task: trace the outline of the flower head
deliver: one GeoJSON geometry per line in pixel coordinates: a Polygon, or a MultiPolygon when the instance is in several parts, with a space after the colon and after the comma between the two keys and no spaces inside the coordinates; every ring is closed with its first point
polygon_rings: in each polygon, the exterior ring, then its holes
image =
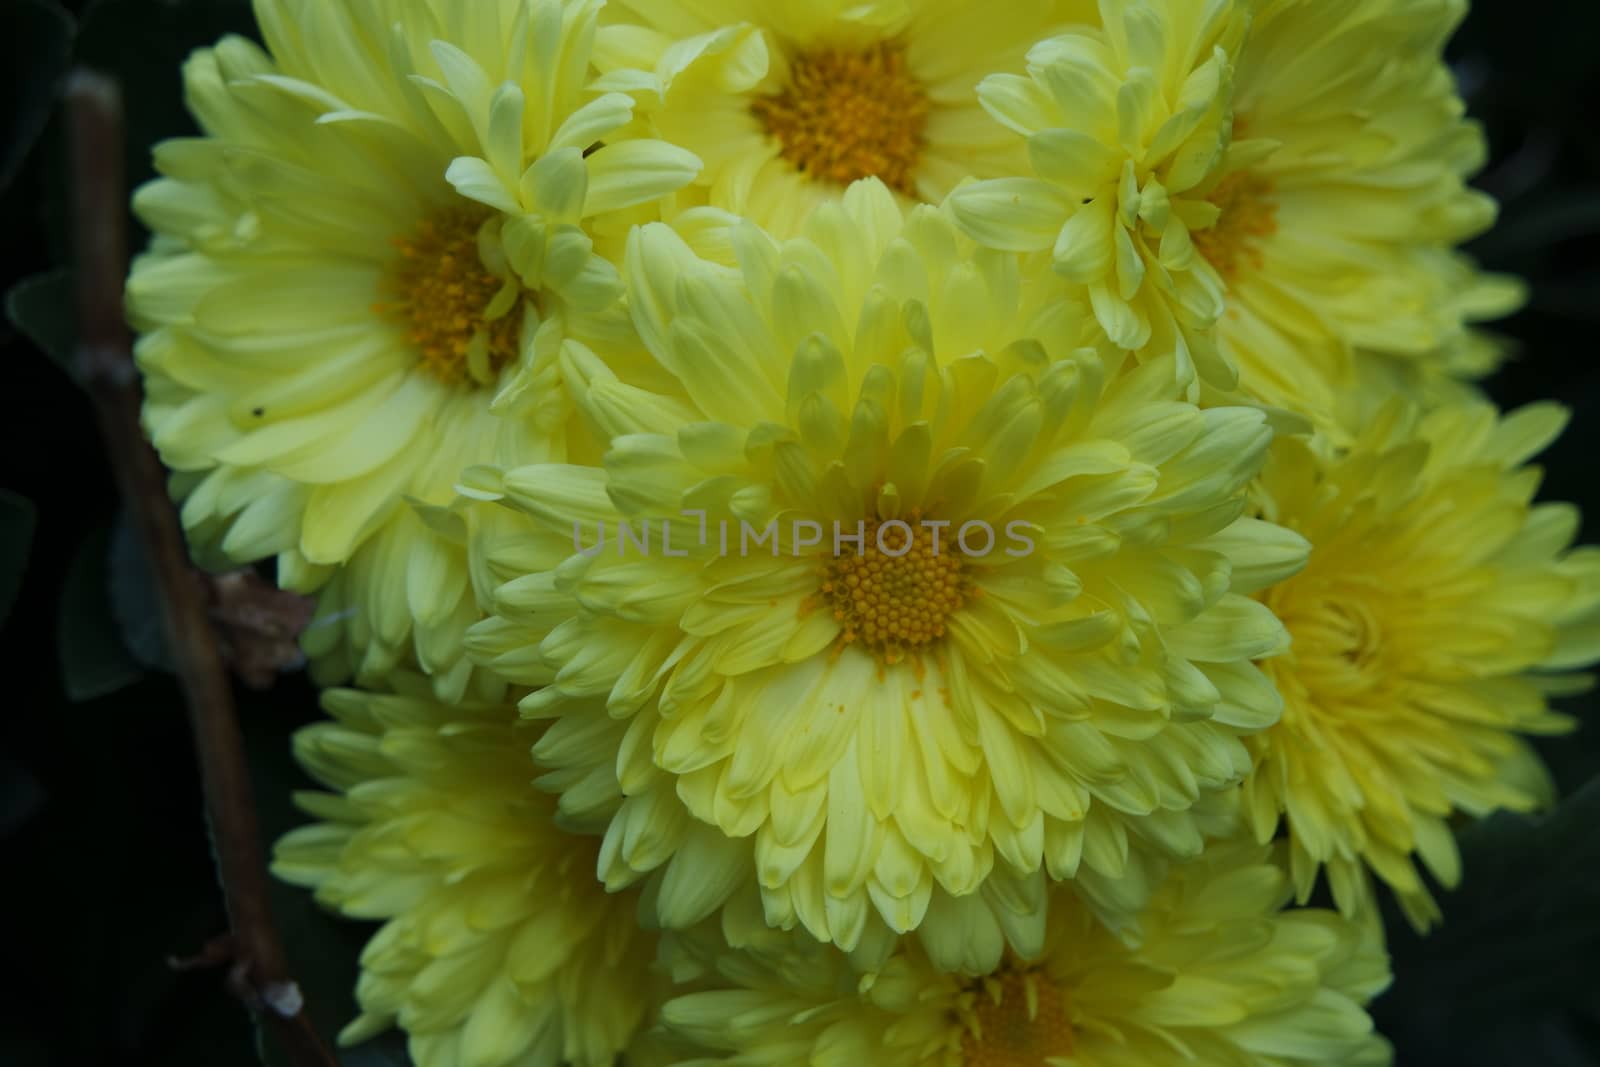
{"type": "Polygon", "coordinates": [[[308,646],[328,672],[374,677],[412,657],[457,696],[470,680],[460,637],[479,612],[465,565],[463,520],[446,512],[456,475],[469,463],[558,460],[568,454],[567,410],[554,361],[562,337],[612,305],[622,290],[618,272],[605,255],[613,215],[627,217],[693,178],[699,162],[672,145],[622,136],[633,109],[629,97],[585,91],[598,2],[530,0],[463,7],[440,0],[261,0],[256,9],[268,51],[237,37],[195,54],[185,69],[188,100],[205,136],[167,142],[155,150],[161,178],[139,190],[134,207],[157,236],[128,279],[128,297],[147,394],[145,424],[183,491],[185,525],[202,549],[238,562],[276,554],[284,583],[304,593],[329,586],[308,646]]]}
{"type": "MultiPolygon", "coordinates": [[[[951,196],[956,217],[971,236],[993,247],[1029,252],[1051,250],[1055,273],[1089,302],[1108,339],[1125,350],[1178,351],[1181,366],[1191,361],[1207,383],[1231,389],[1237,372],[1218,352],[1211,329],[1222,310],[1224,281],[1195,235],[1218,222],[1217,196],[1250,197],[1235,175],[1259,148],[1232,144],[1232,84],[1234,64],[1248,24],[1247,5],[1226,0],[1101,0],[1099,25],[1085,25],[1037,44],[1027,55],[1027,74],[994,74],[978,87],[982,104],[999,123],[1025,138],[1034,177],[1010,177],[964,185],[951,196]]],[[[1236,217],[1233,224],[1247,230],[1266,223],[1236,217]]]]}
{"type": "Polygon", "coordinates": [[[1232,134],[1253,159],[1210,193],[1219,218],[1196,240],[1227,283],[1226,311],[1219,325],[1221,345],[1239,365],[1244,387],[1253,394],[1311,415],[1328,431],[1348,434],[1360,428],[1341,403],[1367,375],[1359,362],[1372,359],[1425,379],[1408,385],[1414,393],[1427,388],[1427,377],[1480,375],[1494,365],[1493,346],[1465,329],[1471,322],[1503,316],[1521,301],[1521,287],[1506,279],[1483,274],[1451,250],[1492,223],[1496,211],[1491,198],[1464,185],[1485,158],[1482,132],[1467,119],[1441,48],[1467,7],[1461,0],[1369,0],[1348,4],[1283,0],[1261,5],[1235,67],[1232,134]]]}
{"type": "Polygon", "coordinates": [[[1303,900],[1323,867],[1342,908],[1360,910],[1367,867],[1392,888],[1414,921],[1423,926],[1438,913],[1412,859],[1416,855],[1445,885],[1456,882],[1460,864],[1448,820],[1457,810],[1478,816],[1497,808],[1529,809],[1546,793],[1543,771],[1518,734],[1560,733],[1571,723],[1547,707],[1547,696],[1573,688],[1577,680],[1560,673],[1600,658],[1600,551],[1570,548],[1579,521],[1575,509],[1559,504],[1531,505],[1540,474],[1521,465],[1557,435],[1565,419],[1558,409],[1540,404],[1499,419],[1487,405],[1460,405],[1426,414],[1391,403],[1357,444],[1344,451],[1285,440],[1276,447],[1260,486],[1265,515],[1302,533],[1313,545],[1307,569],[1260,595],[1291,631],[1292,651],[1264,665],[1286,702],[1281,724],[1249,740],[1257,767],[1247,781],[1244,799],[1258,839],[1268,840],[1286,820],[1295,882],[1303,900]]]}
{"type": "Polygon", "coordinates": [[[1020,146],[982,114],[973,89],[989,73],[1020,70],[1026,50],[1087,4],[1080,0],[1015,0],[995,9],[958,0],[818,0],[802,4],[774,0],[622,0],[599,34],[600,65],[618,69],[600,81],[638,94],[649,122],[661,137],[694,151],[707,165],[697,183],[710,205],[744,215],[780,237],[793,236],[818,202],[839,195],[850,182],[873,176],[910,201],[938,202],[963,179],[1011,174],[1026,163],[1020,146]]]}
{"type": "MultiPolygon", "coordinates": [[[[584,416],[610,443],[603,465],[532,466],[507,473],[492,491],[534,519],[535,532],[488,565],[507,580],[473,642],[484,663],[535,690],[521,706],[558,719],[535,752],[550,767],[614,772],[626,797],[607,832],[601,871],[609,885],[624,885],[667,865],[657,904],[669,926],[697,921],[753,875],[771,920],[853,948],[871,923],[911,931],[947,900],[976,902],[991,879],[1073,878],[1125,918],[1156,859],[1199,852],[1205,801],[1248,769],[1239,736],[1274,722],[1279,702],[1253,661],[1282,650],[1282,628],[1248,593],[1296,569],[1305,547],[1296,535],[1240,515],[1271,433],[1257,410],[1191,407],[1170,358],[1127,370],[1048,314],[1030,329],[1014,258],[973,247],[931,206],[904,213],[882,183],[867,180],[815,212],[804,237],[779,243],[747,223],[731,232],[738,270],[700,259],[664,224],[642,228],[629,245],[630,309],[658,370],[648,385],[623,379],[577,342],[563,356],[584,416]]],[[[1003,937],[1034,945],[1043,910],[1016,906],[1013,921],[929,922],[942,958],[999,958],[1003,937]]]]}
{"type": "Polygon", "coordinates": [[[318,901],[353,918],[384,921],[363,952],[357,995],[362,1013],[340,1037],[355,1043],[396,1024],[406,1031],[418,1067],[604,1067],[632,1041],[659,988],[650,970],[655,937],[636,929],[633,895],[611,896],[593,881],[594,842],[556,829],[554,803],[528,781],[526,749],[538,732],[518,723],[514,709],[503,704],[440,706],[420,678],[400,674],[393,695],[330,689],[323,701],[334,720],[306,727],[295,736],[299,762],[333,792],[302,795],[300,805],[320,821],[289,833],[278,845],[273,870],[280,878],[315,889],[318,901]]]}
{"type": "Polygon", "coordinates": [[[683,974],[701,974],[705,989],[670,1000],[662,1011],[666,1027],[701,1046],[701,1058],[684,1062],[750,1065],[779,1063],[842,1067],[871,1062],[890,1067],[1033,1067],[1047,1064],[1080,1067],[1173,1067],[1196,1063],[1251,1067],[1378,1067],[1390,1061],[1388,1045],[1374,1031],[1363,1006],[1389,982],[1379,931],[1323,910],[1279,910],[1291,894],[1287,879],[1259,847],[1219,846],[1174,872],[1141,915],[1142,940],[1130,945],[1105,930],[1071,896],[1059,895],[1043,950],[1031,960],[1011,957],[985,976],[967,977],[940,972],[911,944],[871,974],[858,974],[843,957],[802,941],[777,937],[736,952],[720,944],[715,932],[669,938],[666,954],[683,974]]]}
{"type": "Polygon", "coordinates": [[[1468,120],[1440,50],[1466,6],[1458,0],[1369,0],[1337,4],[1289,0],[1250,5],[1211,0],[1101,3],[1100,20],[1038,44],[1028,55],[1027,75],[997,74],[983,81],[978,94],[993,117],[1026,139],[1033,175],[967,184],[951,196],[957,217],[972,236],[993,247],[1050,252],[1068,300],[1089,303],[1111,340],[1130,350],[1177,351],[1195,361],[1205,385],[1289,408],[1344,438],[1359,425],[1345,400],[1382,363],[1381,373],[1420,398],[1438,392],[1437,377],[1480,375],[1498,359],[1496,344],[1468,327],[1514,310],[1522,296],[1518,284],[1482,273],[1453,249],[1493,221],[1494,203],[1464,184],[1483,159],[1482,133],[1468,120]]]}

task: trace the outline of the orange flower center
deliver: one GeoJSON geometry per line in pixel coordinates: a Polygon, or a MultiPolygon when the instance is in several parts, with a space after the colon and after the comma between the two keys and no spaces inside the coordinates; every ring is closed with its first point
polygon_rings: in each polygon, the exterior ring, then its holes
{"type": "Polygon", "coordinates": [[[964,998],[958,1013],[963,1029],[961,1040],[964,1067],[1046,1067],[1050,1057],[1069,1057],[1073,1049],[1073,1033],[1062,991],[1039,970],[1013,970],[1009,964],[998,974],[982,979],[964,998]]]}
{"type": "Polygon", "coordinates": [[[503,366],[518,355],[521,323],[520,288],[486,268],[480,255],[478,234],[489,213],[466,208],[451,208],[421,222],[412,234],[394,240],[397,255],[383,284],[389,299],[373,306],[375,311],[399,321],[424,368],[443,383],[493,384],[503,366]]]}
{"type": "Polygon", "coordinates": [[[1274,187],[1270,180],[1254,175],[1247,170],[1228,175],[1207,198],[1221,210],[1213,227],[1193,232],[1193,240],[1199,251],[1225,279],[1233,280],[1245,269],[1259,269],[1263,261],[1259,241],[1277,232],[1277,204],[1272,198],[1274,187]]]}
{"type": "Polygon", "coordinates": [[[783,157],[812,179],[843,184],[874,176],[905,196],[915,196],[914,172],[922,150],[929,109],[926,91],[909,73],[903,45],[881,42],[857,51],[825,49],[796,56],[791,63],[789,83],[782,92],[754,100],[751,110],[780,145],[783,157]]]}
{"type": "Polygon", "coordinates": [[[862,644],[886,666],[902,661],[909,652],[933,644],[945,636],[947,620],[973,593],[963,574],[963,562],[951,527],[925,527],[915,515],[910,519],[865,522],[860,545],[841,539],[840,552],[825,564],[821,594],[842,628],[841,645],[862,644]]]}

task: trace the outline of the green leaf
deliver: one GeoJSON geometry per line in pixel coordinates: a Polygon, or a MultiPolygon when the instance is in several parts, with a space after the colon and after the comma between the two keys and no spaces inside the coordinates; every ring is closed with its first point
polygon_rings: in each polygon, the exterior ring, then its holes
{"type": "Polygon", "coordinates": [[[14,603],[26,572],[36,521],[36,510],[30,500],[8,490],[0,489],[0,624],[5,621],[14,603]]]}
{"type": "Polygon", "coordinates": [[[399,1031],[394,1031],[343,1053],[342,1059],[347,1067],[414,1067],[413,1062],[406,1049],[406,1042],[399,1031]]]}
{"type": "Polygon", "coordinates": [[[1442,896],[1443,924],[1428,937],[1419,937],[1400,919],[1388,923],[1395,984],[1373,1009],[1380,1027],[1397,1046],[1397,1062],[1408,1067],[1501,1067],[1509,1063],[1533,1063],[1548,1067],[1594,1067],[1600,1063],[1600,915],[1594,878],[1600,866],[1600,780],[1596,779],[1544,817],[1500,813],[1471,826],[1459,836],[1464,871],[1460,889],[1442,896]]]}
{"type": "Polygon", "coordinates": [[[339,1050],[339,1059],[342,1067],[413,1067],[413,1062],[406,1051],[404,1039],[392,1031],[355,1047],[339,1050]]]}
{"type": "Polygon", "coordinates": [[[171,654],[167,647],[161,611],[161,594],[153,570],[133,525],[125,512],[119,515],[112,528],[108,553],[108,591],[111,611],[125,646],[142,666],[169,673],[175,670],[171,654]]]}
{"type": "Polygon", "coordinates": [[[10,106],[0,112],[0,192],[9,186],[48,121],[70,59],[74,29],[73,19],[53,0],[10,0],[0,7],[0,76],[10,106]]]}
{"type": "MultiPolygon", "coordinates": [[[[25,767],[0,752],[0,837],[7,835],[33,817],[44,803],[44,791],[37,778],[25,767]]],[[[10,1062],[0,1056],[0,1063],[10,1062]]]]}
{"type": "Polygon", "coordinates": [[[57,641],[63,684],[68,697],[77,703],[111,694],[138,680],[145,672],[127,648],[111,612],[109,596],[109,530],[102,529],[91,535],[80,549],[64,580],[59,603],[57,641]]]}
{"type": "Polygon", "coordinates": [[[13,326],[37,346],[61,369],[76,380],[72,364],[72,356],[76,338],[71,274],[64,268],[34,275],[16,284],[6,293],[6,316],[13,326]]]}
{"type": "Polygon", "coordinates": [[[51,1050],[42,1040],[30,1037],[5,1035],[0,1037],[0,1062],[12,1067],[48,1067],[52,1059],[51,1050]]]}

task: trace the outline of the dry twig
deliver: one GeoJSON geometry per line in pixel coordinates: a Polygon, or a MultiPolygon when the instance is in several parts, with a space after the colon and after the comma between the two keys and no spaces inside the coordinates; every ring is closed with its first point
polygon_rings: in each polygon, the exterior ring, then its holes
{"type": "Polygon", "coordinates": [[[122,292],[127,263],[121,96],[115,81],[81,69],[70,77],[66,91],[68,133],[72,154],[78,337],[76,368],[92,402],[120,491],[156,576],[168,646],[188,705],[231,932],[206,950],[224,951],[230,967],[230,984],[266,1021],[298,1067],[336,1067],[336,1061],[305,1013],[268,907],[268,882],[250,780],[230,684],[210,617],[207,586],[190,562],[179,522],[166,488],[166,473],[141,430],[139,386],[123,315],[122,292]]]}

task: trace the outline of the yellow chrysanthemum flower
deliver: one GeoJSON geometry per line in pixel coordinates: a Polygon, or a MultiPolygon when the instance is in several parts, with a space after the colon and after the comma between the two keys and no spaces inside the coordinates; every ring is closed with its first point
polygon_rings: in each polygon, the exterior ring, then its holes
{"type": "Polygon", "coordinates": [[[305,727],[294,738],[297,758],[331,793],[302,793],[298,803],[321,821],[288,833],[278,844],[273,872],[288,881],[315,889],[318,901],[353,918],[385,921],[362,953],[357,995],[362,1014],[340,1034],[343,1043],[357,1043],[396,1024],[406,1031],[417,1067],[607,1067],[632,1040],[665,987],[652,969],[655,937],[637,929],[633,894],[609,895],[594,881],[595,839],[568,835],[554,825],[555,803],[530,783],[526,748],[539,732],[520,722],[510,704],[437,704],[421,677],[398,674],[394,695],[330,689],[323,699],[334,720],[305,727]]]}
{"type": "Polygon", "coordinates": [[[1347,452],[1283,439],[1260,482],[1264,515],[1304,534],[1314,547],[1306,570],[1260,595],[1292,632],[1291,652],[1264,665],[1286,702],[1281,724],[1249,740],[1256,765],[1244,795],[1257,838],[1269,839],[1286,816],[1294,881],[1304,901],[1323,867],[1341,908],[1357,913],[1365,902],[1367,866],[1394,889],[1413,921],[1423,926],[1438,913],[1411,859],[1414,853],[1446,886],[1455,884],[1460,864],[1448,820],[1456,810],[1479,816],[1495,808],[1528,809],[1549,789],[1537,760],[1516,734],[1564,732],[1571,722],[1547,708],[1547,697],[1582,683],[1559,673],[1600,658],[1600,550],[1569,550],[1579,523],[1575,509],[1560,504],[1531,505],[1540,472],[1519,466],[1559,434],[1565,416],[1551,405],[1531,406],[1500,420],[1487,405],[1462,405],[1426,414],[1391,403],[1347,452]]]}
{"type": "Polygon", "coordinates": [[[1414,391],[1427,389],[1426,377],[1443,374],[1480,375],[1494,366],[1493,346],[1466,330],[1468,324],[1506,314],[1521,301],[1521,287],[1508,279],[1481,274],[1451,249],[1489,226],[1496,213],[1492,199],[1465,186],[1465,178],[1481,166],[1486,152],[1479,127],[1467,120],[1451,74],[1441,58],[1443,44],[1466,11],[1466,0],[1364,0],[1349,4],[1277,0],[1261,4],[1237,64],[1233,110],[1238,152],[1258,157],[1212,190],[1219,217],[1196,241],[1229,285],[1220,337],[1250,392],[1329,422],[1350,392],[1365,359],[1396,363],[1414,391]]]}
{"type": "Polygon", "coordinates": [[[697,258],[671,228],[658,223],[635,232],[627,259],[632,315],[658,367],[644,385],[616,376],[600,356],[570,341],[562,358],[583,414],[610,443],[603,466],[530,465],[483,489],[533,516],[538,530],[488,564],[510,578],[472,642],[487,665],[536,691],[522,702],[529,714],[558,717],[535,754],[569,776],[616,775],[627,798],[607,830],[600,871],[611,887],[665,870],[654,896],[666,925],[694,923],[755,875],[770,922],[854,948],[878,915],[895,932],[923,927],[941,961],[998,958],[1004,941],[1037,949],[1043,906],[1016,904],[1043,875],[1075,879],[1112,915],[1137,908],[1152,857],[1195,854],[1203,845],[1194,807],[1249,769],[1239,736],[1275,722],[1280,701],[1252,661],[1282,650],[1282,627],[1249,593],[1295,570],[1306,548],[1295,534],[1243,516],[1242,494],[1272,435],[1258,410],[1190,406],[1171,356],[1128,370],[1075,342],[1080,325],[1051,315],[1029,326],[1015,258],[975,248],[932,206],[903,212],[885,185],[868,179],[815,211],[803,237],[779,244],[748,222],[730,230],[738,270],[697,258]],[[1005,879],[1006,918],[975,914],[992,879],[1005,879]]]}
{"type": "Polygon", "coordinates": [[[1195,1064],[1235,1067],[1379,1067],[1390,1062],[1390,1047],[1374,1031],[1363,1006],[1390,980],[1379,931],[1322,910],[1280,910],[1292,894],[1287,879],[1261,848],[1238,844],[1214,847],[1200,860],[1183,866],[1159,889],[1141,918],[1142,939],[1135,945],[1116,939],[1066,893],[1057,897],[1044,950],[1033,960],[1008,958],[999,969],[976,979],[941,973],[910,945],[874,973],[860,975],[838,954],[794,938],[734,951],[719,946],[715,931],[669,938],[666,955],[681,975],[698,975],[712,988],[671,999],[662,1011],[665,1026],[703,1049],[683,1064],[922,1067],[1178,1067],[1195,1064]]]}
{"type": "Polygon", "coordinates": [[[597,54],[603,68],[622,68],[600,82],[637,94],[657,134],[696,153],[707,165],[698,182],[709,204],[749,217],[782,239],[795,235],[814,206],[860,178],[876,177],[905,198],[938,203],[963,179],[1014,174],[1027,162],[1022,146],[984,115],[973,90],[987,74],[1020,70],[1027,48],[1093,7],[1087,0],[1013,0],[998,8],[956,0],[618,0],[600,33],[597,54]]]}
{"type": "Polygon", "coordinates": [[[1223,309],[1223,277],[1197,244],[1193,234],[1214,225],[1220,213],[1211,196],[1252,157],[1250,145],[1231,146],[1232,69],[1248,25],[1247,4],[1224,0],[1100,0],[1101,25],[1085,25],[1036,45],[1028,54],[1026,75],[995,74],[978,86],[981,103],[997,121],[1024,137],[1035,177],[1010,177],[969,184],[951,195],[953,211],[970,235],[989,246],[1025,252],[1050,250],[1055,272],[1087,301],[1113,344],[1133,351],[1178,352],[1182,368],[1192,362],[1206,383],[1228,390],[1236,383],[1236,370],[1218,351],[1212,328],[1223,309]]]}
{"type": "Polygon", "coordinates": [[[1466,327],[1515,308],[1521,289],[1507,279],[1483,275],[1451,249],[1493,221],[1493,203],[1463,184],[1484,158],[1481,133],[1467,120],[1440,50],[1466,6],[1462,0],[1359,0],[1353,3],[1277,0],[1251,5],[1211,0],[1103,1],[1100,23],[1039,44],[1028,56],[1028,76],[996,75],[980,85],[979,96],[994,117],[1026,138],[1035,177],[985,181],[956,190],[951,203],[969,233],[994,247],[1053,251],[1054,270],[1069,282],[1069,299],[1088,299],[1111,339],[1126,348],[1191,349],[1205,383],[1229,393],[1236,371],[1246,394],[1309,416],[1329,431],[1355,426],[1343,403],[1369,360],[1400,362],[1383,373],[1420,396],[1432,394],[1429,376],[1481,374],[1495,363],[1494,346],[1466,327]]]}
{"type": "Polygon", "coordinates": [[[236,561],[277,555],[282,583],[300,592],[329,588],[307,646],[330,672],[375,677],[412,654],[454,696],[469,684],[461,636],[480,613],[468,579],[461,518],[437,509],[453,501],[452,483],[464,465],[564,459],[566,410],[554,361],[562,337],[614,302],[622,290],[617,270],[594,246],[644,205],[691,180],[699,161],[665,142],[614,138],[632,118],[629,97],[585,91],[599,0],[502,0],[464,5],[444,0],[258,0],[257,14],[269,53],[238,37],[196,54],[185,68],[189,104],[206,135],[163,143],[155,152],[162,178],[139,190],[134,206],[157,236],[128,281],[128,297],[147,389],[146,426],[185,494],[184,519],[193,539],[236,561]]]}

